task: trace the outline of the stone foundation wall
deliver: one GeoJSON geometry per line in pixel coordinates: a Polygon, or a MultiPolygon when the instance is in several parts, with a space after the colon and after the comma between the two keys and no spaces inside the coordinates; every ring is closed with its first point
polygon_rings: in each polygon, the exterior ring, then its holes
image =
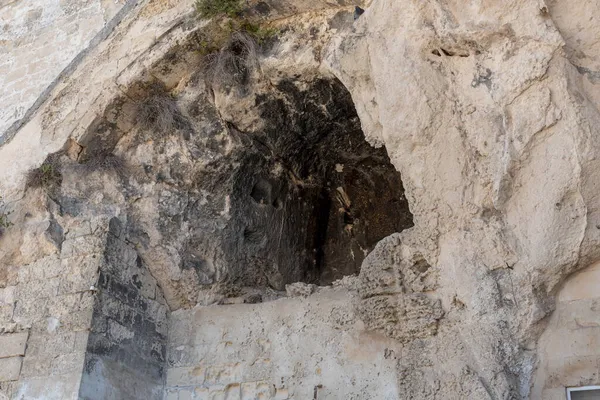
{"type": "Polygon", "coordinates": [[[141,263],[136,251],[124,241],[118,220],[102,218],[84,222],[59,218],[61,224],[52,219],[33,223],[39,226],[40,235],[35,238],[39,247],[45,247],[49,254],[19,268],[1,281],[0,294],[0,398],[60,400],[69,399],[130,399],[135,398],[162,399],[166,350],[167,318],[167,306],[155,281],[141,263]],[[55,227],[51,236],[47,229],[55,225],[61,229],[55,227]]]}
{"type": "Polygon", "coordinates": [[[37,250],[46,246],[46,251],[50,254],[19,268],[17,273],[9,275],[0,291],[2,315],[0,322],[0,381],[0,394],[10,398],[68,399],[77,397],[91,320],[95,294],[89,289],[97,281],[97,273],[105,246],[102,237],[102,226],[93,222],[74,223],[66,233],[53,218],[45,221],[31,222],[40,228],[41,233],[37,239],[37,250]]]}
{"type": "Polygon", "coordinates": [[[398,399],[395,367],[399,353],[396,342],[378,335],[366,333],[355,317],[350,296],[346,291],[328,288],[309,298],[288,298],[261,304],[200,307],[190,310],[180,310],[173,313],[169,329],[168,362],[166,385],[166,399],[173,400],[226,398],[231,399],[398,399]]]}

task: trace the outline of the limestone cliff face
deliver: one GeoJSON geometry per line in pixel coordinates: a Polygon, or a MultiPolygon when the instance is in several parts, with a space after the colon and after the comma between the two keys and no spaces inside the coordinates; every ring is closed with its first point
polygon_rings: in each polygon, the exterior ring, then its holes
{"type": "Polygon", "coordinates": [[[33,344],[68,337],[71,346],[1,357],[23,366],[21,375],[0,376],[0,387],[8,396],[42,398],[43,380],[60,373],[69,382],[56,391],[65,398],[158,398],[164,393],[240,393],[238,398],[305,398],[314,388],[314,398],[493,399],[550,398],[548,388],[579,383],[550,382],[542,372],[548,363],[537,345],[555,308],[555,297],[570,275],[599,261],[600,222],[597,174],[600,151],[600,11],[594,1],[415,1],[374,0],[359,18],[345,2],[250,2],[243,15],[278,32],[266,39],[228,32],[226,20],[201,21],[192,11],[192,2],[153,1],[131,3],[110,35],[95,46],[53,88],[46,101],[32,108],[0,149],[0,189],[10,226],[0,228],[0,333],[26,335],[33,344]],[[323,347],[321,358],[302,353],[316,341],[291,333],[286,344],[278,327],[283,323],[334,344],[339,331],[346,345],[323,347]],[[41,360],[69,354],[74,359],[67,370],[39,365],[41,360]],[[338,362],[338,376],[322,374],[319,362],[338,362]],[[287,366],[289,353],[298,365],[316,363],[317,373],[287,366]],[[374,354],[360,353],[361,339],[377,343],[374,354]],[[223,342],[203,323],[205,309],[211,325],[223,330],[223,342]],[[240,360],[219,356],[226,341],[240,360]],[[302,326],[289,321],[285,308],[302,315],[302,326]],[[124,379],[148,382],[147,389],[128,387],[124,379]],[[36,303],[52,301],[52,307],[36,310],[36,303]],[[217,374],[207,362],[226,365],[217,374]],[[221,311],[232,303],[256,303],[221,311]],[[267,328],[278,340],[269,345],[267,328]],[[367,360],[377,368],[357,367],[367,360]]]}
{"type": "MultiPolygon", "coordinates": [[[[463,365],[460,381],[472,381],[481,393],[476,398],[517,398],[529,396],[530,377],[535,365],[535,343],[547,317],[553,310],[553,294],[569,274],[594,262],[598,256],[598,236],[595,193],[598,143],[598,82],[594,74],[598,67],[594,28],[585,29],[575,20],[594,18],[590,2],[540,2],[473,2],[468,5],[457,2],[407,2],[377,1],[352,32],[331,45],[329,63],[353,95],[367,135],[373,143],[385,143],[393,163],[401,173],[416,227],[400,235],[398,244],[380,243],[396,252],[395,269],[405,276],[406,251],[419,252],[438,273],[436,290],[427,289],[429,296],[440,300],[445,311],[436,336],[408,347],[424,346],[420,351],[430,364],[422,368],[423,359],[407,361],[407,390],[417,398],[430,396],[456,381],[457,365],[463,365]]],[[[383,296],[397,312],[407,300],[405,277],[392,283],[397,294],[383,296]]],[[[374,271],[362,269],[361,278],[371,281],[374,271]]],[[[430,318],[437,314],[430,305],[425,314],[430,318]]],[[[403,331],[404,315],[397,327],[403,331]]]]}

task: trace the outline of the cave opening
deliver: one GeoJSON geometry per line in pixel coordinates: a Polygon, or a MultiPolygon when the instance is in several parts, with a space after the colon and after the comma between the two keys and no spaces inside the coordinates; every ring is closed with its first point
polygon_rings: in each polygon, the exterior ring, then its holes
{"type": "Polygon", "coordinates": [[[336,79],[317,79],[301,87],[291,80],[283,80],[275,86],[272,93],[257,96],[256,101],[264,127],[256,132],[236,132],[245,149],[234,174],[231,201],[232,217],[230,221],[228,239],[224,241],[225,254],[235,266],[238,282],[281,289],[288,283],[299,282],[327,285],[348,275],[357,274],[365,257],[382,238],[414,225],[405,196],[400,175],[392,165],[384,147],[375,148],[366,141],[351,96],[345,87],[336,79]]]}
{"type": "MultiPolygon", "coordinates": [[[[158,209],[155,221],[142,201],[131,201],[129,206],[128,239],[144,256],[152,247],[147,227],[155,223],[164,247],[176,248],[173,258],[187,275],[185,285],[189,293],[219,283],[227,283],[234,287],[285,289],[285,284],[301,282],[325,286],[345,276],[359,273],[363,260],[381,239],[413,226],[413,218],[406,200],[400,174],[391,163],[385,147],[376,148],[367,143],[349,91],[336,78],[283,79],[263,90],[244,90],[254,96],[251,113],[260,120],[259,128],[244,132],[233,123],[223,121],[210,101],[200,96],[186,104],[164,94],[157,100],[154,91],[148,94],[150,107],[141,116],[157,111],[176,114],[153,119],[150,127],[143,125],[126,136],[118,132],[118,123],[103,122],[93,125],[81,141],[83,148],[77,159],[85,169],[116,170],[125,195],[137,200],[146,196],[155,199],[158,209]],[[129,184],[139,179],[152,185],[129,184]],[[158,121],[166,121],[170,124],[167,128],[158,121]]],[[[76,211],[81,203],[63,195],[60,201],[63,208],[76,211]]],[[[114,109],[124,108],[119,102],[114,109]]]]}

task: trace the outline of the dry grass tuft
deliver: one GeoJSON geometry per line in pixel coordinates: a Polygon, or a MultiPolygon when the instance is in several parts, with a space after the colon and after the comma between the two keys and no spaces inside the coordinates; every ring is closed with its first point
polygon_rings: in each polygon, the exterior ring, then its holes
{"type": "Polygon", "coordinates": [[[231,36],[227,44],[219,51],[207,56],[207,76],[210,82],[214,85],[230,86],[247,84],[253,71],[259,67],[258,58],[258,47],[256,42],[252,36],[245,32],[234,32],[231,36]]]}
{"type": "Polygon", "coordinates": [[[85,174],[96,172],[109,172],[114,171],[122,180],[128,176],[131,175],[132,169],[127,161],[123,157],[111,154],[109,155],[100,155],[84,160],[80,165],[81,171],[85,174]]]}
{"type": "Polygon", "coordinates": [[[142,128],[150,130],[154,130],[164,135],[179,129],[185,128],[185,119],[180,110],[174,98],[165,93],[159,93],[150,96],[137,104],[137,122],[141,124],[142,128]]]}

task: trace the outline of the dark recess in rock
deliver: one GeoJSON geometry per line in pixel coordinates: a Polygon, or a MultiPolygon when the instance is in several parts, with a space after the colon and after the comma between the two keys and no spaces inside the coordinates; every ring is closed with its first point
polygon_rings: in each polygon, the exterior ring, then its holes
{"type": "Polygon", "coordinates": [[[223,244],[224,254],[230,265],[236,265],[235,281],[245,285],[268,285],[280,289],[284,284],[297,281],[310,283],[327,284],[346,275],[358,273],[363,259],[382,238],[412,226],[412,216],[408,208],[399,174],[391,164],[384,148],[375,149],[366,142],[349,93],[339,81],[320,79],[311,83],[309,89],[301,90],[291,81],[282,81],[271,94],[256,97],[266,127],[261,132],[237,133],[245,144],[240,167],[234,172],[231,196],[231,218],[227,227],[223,244]]]}
{"type": "MultiPolygon", "coordinates": [[[[163,247],[177,250],[181,269],[194,271],[195,282],[184,282],[191,289],[222,282],[249,287],[269,287],[282,291],[286,284],[300,281],[325,285],[345,276],[358,273],[365,257],[382,238],[413,226],[400,175],[391,164],[385,148],[374,148],[366,141],[350,94],[340,82],[334,79],[317,79],[305,81],[300,77],[293,80],[284,80],[257,95],[253,111],[263,119],[260,131],[242,132],[233,125],[222,121],[211,102],[202,93],[185,107],[180,102],[182,123],[165,131],[143,126],[139,135],[148,143],[146,160],[142,166],[132,156],[140,141],[134,137],[128,140],[132,147],[118,156],[120,163],[106,163],[101,160],[116,160],[115,147],[123,134],[114,123],[107,119],[95,121],[82,140],[83,152],[71,170],[89,176],[89,171],[81,166],[100,165],[105,172],[117,171],[123,196],[129,200],[145,195],[130,181],[154,182],[157,208],[156,228],[161,234],[163,247]],[[182,129],[190,132],[189,138],[181,135],[182,129]]],[[[154,261],[144,257],[151,241],[143,221],[147,209],[137,209],[136,201],[130,202],[124,236],[139,250],[140,257],[150,264],[154,261]]],[[[95,206],[100,213],[111,209],[109,204],[91,205],[87,200],[90,194],[82,193],[78,198],[64,192],[58,199],[63,213],[76,215],[95,206]]],[[[100,188],[101,181],[96,178],[83,188],[100,188]]],[[[116,104],[115,114],[123,113],[116,104]]]]}
{"type": "Polygon", "coordinates": [[[261,1],[254,7],[257,12],[261,15],[268,15],[271,9],[271,8],[266,2],[262,1],[261,1]]]}

